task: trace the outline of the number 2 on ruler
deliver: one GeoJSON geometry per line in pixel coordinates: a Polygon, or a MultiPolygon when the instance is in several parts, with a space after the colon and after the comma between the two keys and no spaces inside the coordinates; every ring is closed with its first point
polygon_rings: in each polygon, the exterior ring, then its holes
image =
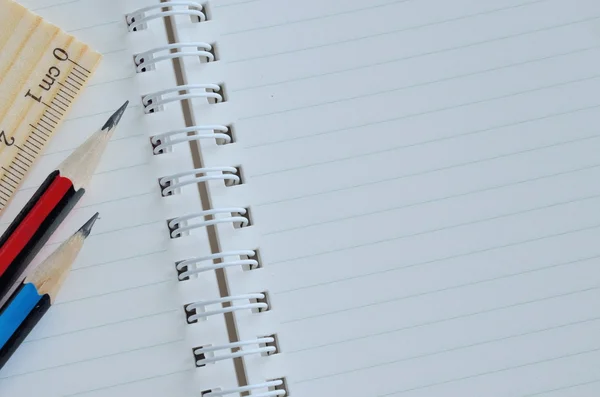
{"type": "Polygon", "coordinates": [[[11,146],[14,144],[15,140],[13,137],[7,137],[7,134],[6,136],[5,131],[0,131],[0,143],[2,143],[6,145],[7,146],[11,146]]]}

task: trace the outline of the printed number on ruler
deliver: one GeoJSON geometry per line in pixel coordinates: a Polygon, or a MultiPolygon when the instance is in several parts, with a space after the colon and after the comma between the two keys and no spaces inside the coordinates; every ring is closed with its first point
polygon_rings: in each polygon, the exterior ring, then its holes
{"type": "Polygon", "coordinates": [[[11,0],[0,0],[0,213],[4,210],[64,118],[100,61],[101,56],[83,43],[11,0]]]}

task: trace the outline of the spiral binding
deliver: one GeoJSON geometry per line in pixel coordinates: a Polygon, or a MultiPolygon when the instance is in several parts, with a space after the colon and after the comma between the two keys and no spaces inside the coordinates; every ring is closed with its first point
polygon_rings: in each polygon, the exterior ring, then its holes
{"type": "Polygon", "coordinates": [[[197,359],[196,366],[199,367],[216,362],[255,354],[268,355],[272,354],[277,351],[276,347],[272,345],[275,341],[274,337],[270,336],[252,340],[248,340],[239,342],[234,342],[218,346],[209,346],[197,348],[193,351],[194,355],[197,359]],[[229,352],[221,355],[216,355],[217,352],[222,350],[229,350],[229,352]],[[258,345],[258,347],[253,349],[245,350],[243,348],[249,346],[255,346],[258,345]],[[236,352],[232,352],[232,350],[237,348],[242,348],[236,352]]]}
{"type": "MultiPolygon", "coordinates": [[[[261,312],[271,310],[267,292],[258,292],[198,301],[184,305],[187,324],[196,324],[212,316],[241,311],[261,312]]],[[[229,251],[181,260],[175,264],[179,282],[200,276],[204,272],[239,266],[246,270],[253,270],[261,267],[257,249],[229,251]]],[[[232,207],[205,210],[166,220],[170,238],[178,238],[200,228],[223,223],[230,223],[236,228],[252,225],[247,207],[232,207]]],[[[186,57],[195,57],[201,62],[215,62],[216,58],[214,44],[200,42],[174,43],[149,49],[133,56],[133,67],[136,73],[152,72],[160,63],[186,57]]],[[[258,354],[267,356],[278,353],[276,334],[249,340],[241,341],[215,346],[209,345],[193,348],[196,366],[201,367],[218,362],[258,354]]],[[[236,142],[231,126],[219,124],[208,125],[197,125],[158,134],[150,138],[152,155],[160,155],[171,151],[179,144],[213,138],[218,145],[226,145],[236,142]]],[[[147,94],[141,98],[145,114],[161,111],[169,104],[199,98],[206,100],[210,104],[216,104],[226,100],[222,86],[218,84],[187,84],[147,94]]],[[[196,1],[164,1],[156,0],[156,4],[136,10],[124,16],[129,32],[146,29],[150,22],[179,15],[187,15],[201,23],[208,19],[205,7],[196,1]]],[[[159,189],[163,196],[175,194],[183,187],[220,179],[227,187],[243,183],[239,167],[225,166],[208,166],[176,173],[159,178],[159,189]]],[[[239,396],[242,392],[255,397],[280,397],[288,395],[287,386],[284,378],[266,380],[265,382],[223,389],[217,388],[202,392],[200,396],[209,397],[239,396]]]]}
{"type": "Polygon", "coordinates": [[[258,384],[251,385],[224,390],[215,391],[211,391],[206,393],[201,393],[202,397],[223,397],[235,395],[239,395],[240,393],[258,390],[271,389],[263,393],[257,394],[252,393],[251,396],[254,397],[277,397],[286,396],[287,394],[286,390],[280,389],[275,389],[284,385],[284,381],[281,379],[279,379],[258,384]]]}
{"type": "Polygon", "coordinates": [[[142,8],[126,15],[126,20],[129,31],[133,32],[141,29],[145,29],[148,22],[152,20],[178,15],[188,15],[197,17],[202,22],[207,20],[206,15],[203,11],[204,7],[200,3],[192,1],[169,1],[142,8]],[[170,10],[164,10],[164,8],[170,8],[170,10]],[[188,7],[186,8],[178,8],[180,7],[188,7]]]}
{"type": "Polygon", "coordinates": [[[171,194],[181,187],[192,184],[194,185],[211,180],[216,180],[220,179],[224,181],[227,186],[235,185],[241,183],[241,179],[239,175],[239,170],[234,167],[209,167],[205,168],[199,168],[184,172],[182,172],[161,178],[160,178],[159,183],[162,188],[161,192],[164,197],[171,194]],[[216,175],[212,175],[196,176],[200,174],[207,174],[210,172],[216,172],[216,175]],[[194,177],[192,178],[182,181],[181,178],[192,176],[194,177]]]}
{"type": "Polygon", "coordinates": [[[155,135],[151,139],[153,147],[153,153],[156,155],[166,152],[174,146],[181,143],[205,139],[215,139],[218,144],[228,144],[233,142],[233,138],[229,127],[222,125],[207,125],[203,126],[195,126],[155,135]],[[202,131],[212,131],[212,133],[199,133],[202,131]],[[184,135],[178,138],[173,137],[184,135]]]}
{"type": "Polygon", "coordinates": [[[136,73],[142,73],[154,69],[155,64],[160,62],[188,56],[194,56],[204,58],[207,62],[211,62],[215,61],[215,57],[212,45],[202,42],[196,43],[179,43],[161,46],[134,56],[134,60],[136,64],[136,73]],[[184,52],[183,51],[169,52],[165,55],[159,56],[155,56],[156,53],[163,51],[167,51],[175,49],[182,50],[185,48],[193,48],[196,50],[184,52]]]}
{"type": "Polygon", "coordinates": [[[203,272],[237,266],[245,267],[250,270],[260,267],[258,260],[254,258],[257,256],[255,250],[242,250],[238,251],[224,252],[201,257],[190,258],[176,263],[176,268],[178,272],[178,277],[181,282],[187,280],[192,276],[197,275],[203,272]],[[232,256],[242,257],[244,256],[249,259],[238,259],[231,261],[226,261],[217,263],[213,263],[215,259],[223,259],[232,256]],[[204,262],[208,262],[208,264],[199,265],[204,262]]]}

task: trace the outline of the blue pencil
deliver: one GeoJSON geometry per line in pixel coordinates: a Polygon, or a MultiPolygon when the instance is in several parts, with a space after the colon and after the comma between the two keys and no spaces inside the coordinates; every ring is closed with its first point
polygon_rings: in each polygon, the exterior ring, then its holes
{"type": "Polygon", "coordinates": [[[0,370],[48,310],[54,301],[56,296],[68,274],[72,264],[77,256],[99,215],[97,212],[93,217],[84,224],[77,232],[64,242],[24,280],[23,284],[18,288],[0,314],[0,370]]]}

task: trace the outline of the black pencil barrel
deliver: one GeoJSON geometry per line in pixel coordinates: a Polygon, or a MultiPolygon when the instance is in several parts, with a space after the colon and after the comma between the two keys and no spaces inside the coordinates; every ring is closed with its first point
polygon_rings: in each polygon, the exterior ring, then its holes
{"type": "MultiPolygon", "coordinates": [[[[22,282],[25,276],[25,272],[29,264],[41,249],[83,195],[84,189],[76,191],[71,187],[67,193],[42,223],[39,228],[25,246],[24,248],[0,277],[0,303],[4,304],[11,289],[18,283],[22,282]]],[[[3,236],[1,241],[5,242],[8,237],[14,230],[44,193],[52,182],[58,175],[58,170],[50,175],[39,189],[3,236]]]]}
{"type": "Polygon", "coordinates": [[[49,295],[45,294],[21,324],[16,331],[2,348],[0,348],[0,370],[5,365],[13,354],[49,309],[51,305],[51,301],[49,295]]]}

